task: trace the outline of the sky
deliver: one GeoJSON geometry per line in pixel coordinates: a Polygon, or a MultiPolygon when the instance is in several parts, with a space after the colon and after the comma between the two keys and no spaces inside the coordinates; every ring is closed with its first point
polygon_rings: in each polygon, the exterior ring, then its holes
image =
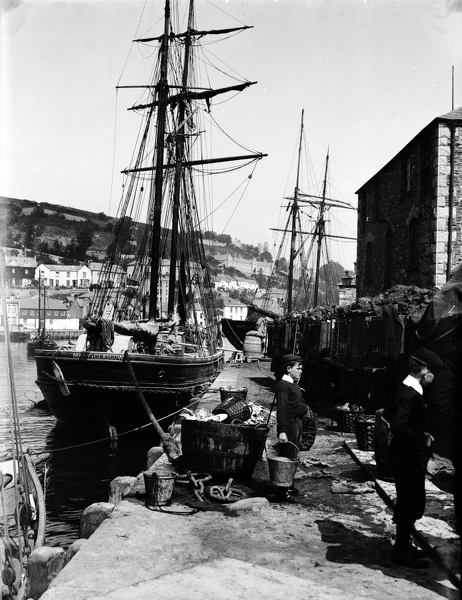
{"type": "MultiPolygon", "coordinates": [[[[454,107],[462,106],[462,0],[196,0],[196,15],[200,28],[248,25],[254,27],[210,50],[243,77],[258,83],[228,102],[214,104],[213,109],[232,137],[254,150],[269,154],[258,163],[242,199],[238,193],[228,201],[217,196],[212,229],[248,244],[266,243],[274,256],[281,234],[270,230],[282,226],[288,201],[283,198],[293,193],[298,142],[302,109],[312,180],[302,180],[301,189],[316,194],[322,181],[326,154],[329,148],[329,195],[357,206],[356,191],[432,120],[452,109],[452,70],[454,66],[454,107]]],[[[131,41],[139,34],[162,32],[163,2],[111,1],[0,0],[0,195],[69,206],[115,215],[122,181],[120,171],[127,166],[129,127],[125,108],[133,103],[128,92],[114,90],[117,84],[144,83],[140,64],[149,62],[149,51],[133,48],[131,41]]],[[[331,257],[351,269],[356,258],[355,244],[346,242],[331,257]]],[[[356,212],[342,210],[343,235],[356,236],[356,212]]]]}

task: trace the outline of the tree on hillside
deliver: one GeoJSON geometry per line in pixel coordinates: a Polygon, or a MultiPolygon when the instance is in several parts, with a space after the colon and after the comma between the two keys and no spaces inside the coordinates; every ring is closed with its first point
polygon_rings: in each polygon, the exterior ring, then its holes
{"type": "Polygon", "coordinates": [[[272,260],[272,256],[270,252],[266,250],[266,251],[261,252],[258,258],[258,260],[262,261],[266,260],[267,262],[271,262],[272,260]]]}
{"type": "Polygon", "coordinates": [[[230,235],[224,234],[220,234],[216,236],[216,240],[221,243],[230,244],[232,243],[232,239],[230,235]]]}
{"type": "Polygon", "coordinates": [[[257,259],[259,252],[258,246],[256,246],[249,244],[242,244],[242,249],[253,258],[257,259]]]}
{"type": "Polygon", "coordinates": [[[59,244],[59,240],[55,239],[53,243],[52,248],[51,250],[53,254],[58,255],[62,255],[63,251],[63,250],[60,243],[59,244]]]}
{"type": "Polygon", "coordinates": [[[34,209],[31,214],[34,218],[44,218],[46,215],[44,208],[40,205],[37,205],[34,209]]]}
{"type": "Polygon", "coordinates": [[[343,277],[345,272],[345,268],[339,263],[330,259],[328,262],[320,267],[320,271],[319,275],[320,281],[325,282],[332,285],[335,285],[341,282],[341,278],[343,277]]]}
{"type": "Polygon", "coordinates": [[[16,204],[12,204],[8,206],[8,222],[10,227],[19,223],[20,218],[22,211],[22,207],[16,204]]]}
{"type": "Polygon", "coordinates": [[[283,257],[279,259],[278,258],[275,262],[275,265],[279,273],[280,272],[287,272],[288,270],[288,264],[287,260],[283,257]]]}

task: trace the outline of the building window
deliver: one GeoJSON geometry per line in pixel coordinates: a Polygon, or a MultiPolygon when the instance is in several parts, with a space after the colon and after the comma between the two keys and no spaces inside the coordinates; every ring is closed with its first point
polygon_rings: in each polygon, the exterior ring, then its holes
{"type": "Polygon", "coordinates": [[[372,242],[368,242],[366,246],[366,254],[365,275],[365,282],[370,282],[372,279],[372,256],[373,246],[372,242]]]}
{"type": "Polygon", "coordinates": [[[30,316],[34,316],[34,310],[29,310],[29,314],[30,316]]]}
{"type": "Polygon", "coordinates": [[[15,273],[15,268],[12,268],[11,272],[14,273],[15,273]]]}
{"type": "Polygon", "coordinates": [[[59,315],[59,311],[55,310],[54,312],[54,316],[58,316],[59,315]]]}
{"type": "Polygon", "coordinates": [[[51,310],[47,310],[46,312],[47,316],[51,316],[52,315],[52,311],[51,310]]]}
{"type": "Polygon", "coordinates": [[[388,230],[385,237],[385,254],[384,258],[385,262],[384,269],[384,289],[386,290],[392,287],[392,275],[393,253],[393,231],[388,230]]]}
{"type": "Polygon", "coordinates": [[[29,274],[29,270],[27,269],[25,269],[25,275],[28,275],[29,274]]]}
{"type": "Polygon", "coordinates": [[[22,315],[22,316],[26,317],[27,315],[27,311],[26,309],[22,309],[21,313],[22,315]]]}
{"type": "Polygon", "coordinates": [[[401,157],[401,196],[405,195],[410,191],[411,187],[411,159],[410,154],[406,153],[401,157]]]}
{"type": "Polygon", "coordinates": [[[421,139],[420,144],[420,165],[421,187],[421,192],[422,196],[427,196],[431,194],[432,188],[432,141],[431,132],[427,132],[421,139]]]}
{"type": "Polygon", "coordinates": [[[418,218],[414,217],[411,221],[409,225],[409,252],[408,269],[415,269],[419,267],[419,258],[420,226],[418,218]]]}

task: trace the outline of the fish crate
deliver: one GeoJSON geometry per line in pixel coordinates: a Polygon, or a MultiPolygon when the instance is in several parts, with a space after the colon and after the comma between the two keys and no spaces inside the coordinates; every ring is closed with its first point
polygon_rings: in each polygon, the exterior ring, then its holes
{"type": "Polygon", "coordinates": [[[364,409],[358,406],[356,410],[352,410],[343,406],[336,406],[333,410],[333,418],[337,423],[340,429],[344,433],[355,433],[354,423],[356,418],[364,414],[364,409]]]}
{"type": "Polygon", "coordinates": [[[206,421],[184,420],[182,424],[181,434],[183,462],[186,469],[195,472],[205,472],[218,477],[226,478],[247,479],[251,478],[257,462],[262,456],[269,430],[267,426],[251,426],[227,424],[206,421]]]}
{"type": "Polygon", "coordinates": [[[360,415],[355,418],[354,423],[354,430],[359,450],[364,451],[374,451],[375,427],[375,422],[376,418],[375,415],[360,415]]]}

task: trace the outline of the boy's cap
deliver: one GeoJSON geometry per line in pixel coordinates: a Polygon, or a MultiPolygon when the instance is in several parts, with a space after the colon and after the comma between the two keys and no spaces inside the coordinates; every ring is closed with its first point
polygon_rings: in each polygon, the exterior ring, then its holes
{"type": "Polygon", "coordinates": [[[302,360],[300,356],[293,354],[287,354],[282,357],[281,364],[284,368],[288,363],[293,362],[302,362],[302,360]]]}
{"type": "Polygon", "coordinates": [[[412,358],[425,365],[431,370],[435,370],[443,368],[443,362],[439,356],[430,350],[422,348],[412,353],[411,358],[412,358]]]}

